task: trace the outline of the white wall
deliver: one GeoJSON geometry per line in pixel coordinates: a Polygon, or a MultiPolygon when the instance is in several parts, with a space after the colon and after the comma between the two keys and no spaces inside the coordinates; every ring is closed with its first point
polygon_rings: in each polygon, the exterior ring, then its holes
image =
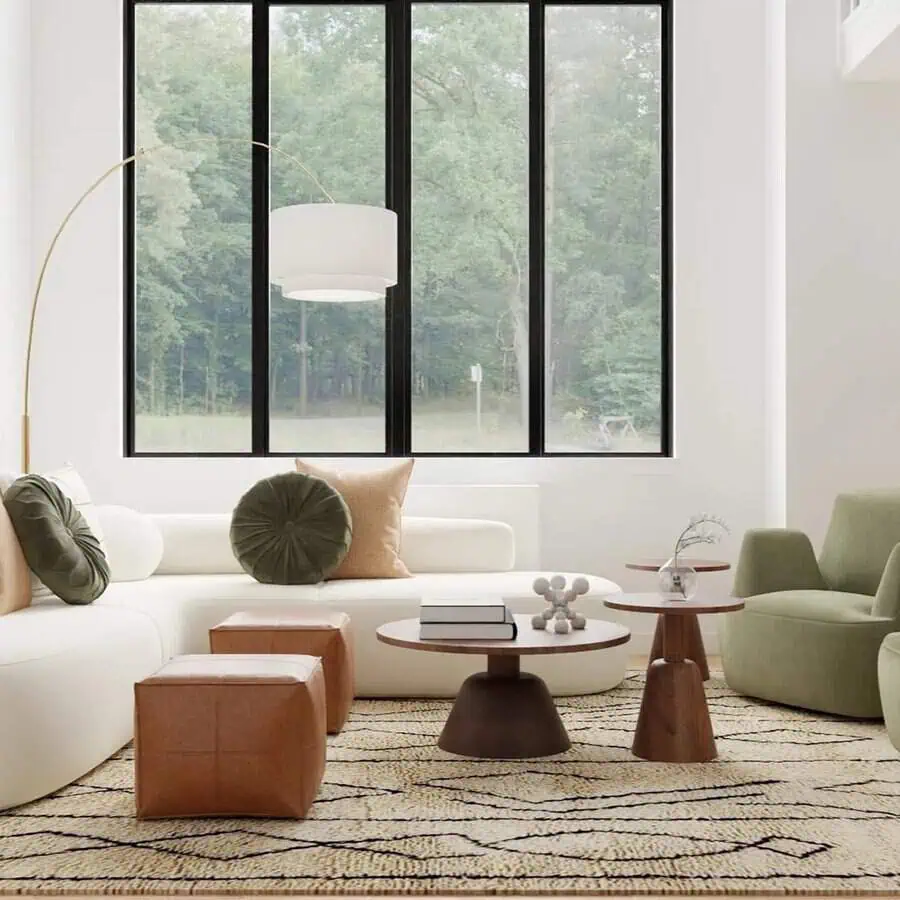
{"type": "Polygon", "coordinates": [[[788,523],[808,530],[816,543],[822,538],[835,492],[863,487],[900,486],[900,208],[900,83],[860,84],[841,81],[837,0],[788,0],[787,160],[788,420],[788,523]]]}
{"type": "Polygon", "coordinates": [[[31,135],[30,117],[31,101],[30,68],[31,46],[29,0],[0,0],[0,153],[0,471],[14,471],[20,464],[20,426],[27,299],[30,289],[31,257],[30,241],[31,135]]]}
{"type": "MultiPolygon", "coordinates": [[[[720,551],[733,557],[742,530],[777,517],[781,503],[769,411],[774,386],[765,378],[773,313],[777,314],[767,224],[777,206],[767,199],[774,172],[766,150],[770,96],[765,89],[768,67],[767,5],[756,0],[680,0],[676,5],[676,394],[677,460],[420,460],[414,479],[434,483],[541,483],[544,565],[603,573],[633,587],[654,587],[652,579],[623,570],[624,559],[637,554],[663,554],[689,514],[708,510],[726,517],[735,534],[720,551]]],[[[284,467],[285,461],[221,460],[131,460],[122,458],[120,199],[118,187],[111,184],[84,209],[63,241],[48,280],[45,313],[38,338],[34,414],[34,466],[39,470],[69,459],[81,469],[98,500],[126,503],[146,510],[225,510],[257,476],[284,467]]],[[[90,179],[119,157],[121,148],[121,0],[35,0],[35,238],[41,248],[66,208],[90,179]]],[[[728,576],[711,576],[703,582],[710,591],[728,588],[728,576]]]]}

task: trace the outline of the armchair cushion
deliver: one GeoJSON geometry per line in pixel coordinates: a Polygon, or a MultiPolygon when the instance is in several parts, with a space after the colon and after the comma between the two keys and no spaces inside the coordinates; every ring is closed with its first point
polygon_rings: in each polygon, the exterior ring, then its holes
{"type": "Polygon", "coordinates": [[[900,540],[900,491],[871,491],[842,494],[836,498],[830,523],[819,559],[819,566],[828,586],[833,590],[875,595],[890,555],[900,540]]]}
{"type": "Polygon", "coordinates": [[[823,590],[795,590],[776,592],[751,597],[744,600],[747,613],[812,622],[846,625],[864,625],[879,622],[889,623],[889,618],[879,619],[872,616],[873,598],[865,595],[823,590]]]}
{"type": "Polygon", "coordinates": [[[735,596],[744,598],[773,592],[799,589],[824,590],[828,587],[820,572],[811,543],[806,535],[800,531],[785,529],[755,529],[747,532],[744,536],[736,569],[733,590],[735,596]]]}

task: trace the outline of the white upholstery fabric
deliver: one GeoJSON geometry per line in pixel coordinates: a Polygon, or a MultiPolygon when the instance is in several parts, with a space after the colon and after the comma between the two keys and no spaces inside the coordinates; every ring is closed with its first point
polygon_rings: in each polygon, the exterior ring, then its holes
{"type": "Polygon", "coordinates": [[[122,506],[100,505],[96,509],[105,536],[107,557],[112,582],[140,581],[149,578],[157,568],[163,556],[163,539],[158,527],[151,517],[122,506]]]}
{"type": "MultiPolygon", "coordinates": [[[[531,588],[538,571],[428,572],[406,579],[332,581],[318,585],[278,586],[260,584],[239,570],[228,541],[229,515],[152,516],[166,544],[157,574],[144,580],[116,581],[91,607],[67,606],[55,600],[0,618],[0,809],[45,795],[87,772],[131,738],[133,685],[176,654],[208,652],[208,629],[239,610],[293,606],[318,606],[349,613],[354,635],[357,696],[453,696],[466,676],[485,667],[485,659],[404,650],[377,642],[376,627],[391,620],[416,617],[421,597],[484,594],[502,596],[516,613],[535,614],[545,603],[531,588]]],[[[477,566],[509,568],[515,547],[509,528],[500,522],[429,519],[407,519],[407,551],[421,568],[477,566]]],[[[626,646],[591,653],[524,658],[523,669],[540,674],[556,695],[607,691],[624,678],[628,650],[626,646]]],[[[122,528],[107,527],[113,570],[135,573],[149,559],[132,559],[116,542],[139,520],[114,511],[122,528]]],[[[609,580],[590,576],[590,594],[577,598],[577,608],[589,617],[608,618],[601,600],[620,589],[609,580]]]]}
{"type": "Polygon", "coordinates": [[[229,534],[231,517],[229,513],[217,514],[160,514],[152,516],[163,537],[165,551],[155,574],[163,575],[200,574],[243,574],[243,570],[233,554],[229,534]]]}
{"type": "Polygon", "coordinates": [[[400,555],[410,572],[420,573],[494,572],[511,570],[515,563],[515,546],[513,530],[507,523],[474,519],[419,517],[403,516],[400,555]]]}
{"type": "MultiPolygon", "coordinates": [[[[515,557],[515,545],[512,527],[504,523],[483,520],[429,517],[402,517],[401,557],[412,573],[506,571],[513,568],[515,557]]],[[[155,574],[237,574],[243,572],[232,551],[229,535],[231,516],[227,514],[188,514],[156,515],[151,517],[163,536],[165,550],[155,574]]]]}
{"type": "Polygon", "coordinates": [[[95,606],[69,606],[59,603],[34,607],[4,616],[0,630],[0,808],[18,805],[58,789],[98,765],[132,738],[133,684],[158,669],[164,658],[156,628],[149,619],[128,611],[95,606]]]}

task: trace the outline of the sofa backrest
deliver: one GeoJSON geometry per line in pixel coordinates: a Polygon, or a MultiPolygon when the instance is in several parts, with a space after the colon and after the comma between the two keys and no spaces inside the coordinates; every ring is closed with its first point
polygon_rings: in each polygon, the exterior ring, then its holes
{"type": "Polygon", "coordinates": [[[839,494],[835,500],[832,515],[819,560],[820,568],[827,584],[833,590],[871,595],[875,594],[889,556],[895,545],[900,544],[900,491],[871,491],[839,494]]]}
{"type": "MultiPolygon", "coordinates": [[[[403,516],[400,556],[412,573],[496,572],[512,570],[515,564],[515,540],[513,530],[508,524],[489,520],[403,516]]],[[[243,571],[232,552],[229,535],[231,514],[157,514],[152,516],[163,537],[163,557],[154,574],[237,574],[243,571]]]]}

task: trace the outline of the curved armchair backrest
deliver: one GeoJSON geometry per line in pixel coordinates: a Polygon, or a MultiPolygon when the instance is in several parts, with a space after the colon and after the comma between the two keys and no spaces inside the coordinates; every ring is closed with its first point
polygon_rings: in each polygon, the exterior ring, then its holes
{"type": "Polygon", "coordinates": [[[831,590],[875,595],[888,558],[895,545],[900,544],[900,492],[888,490],[840,494],[836,498],[829,527],[819,559],[820,570],[831,590]]]}

